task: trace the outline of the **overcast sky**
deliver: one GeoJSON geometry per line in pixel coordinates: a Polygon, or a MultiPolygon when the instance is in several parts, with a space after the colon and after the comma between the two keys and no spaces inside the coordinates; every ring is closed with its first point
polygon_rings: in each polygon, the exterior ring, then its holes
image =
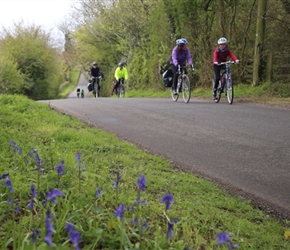
{"type": "Polygon", "coordinates": [[[59,25],[66,18],[71,11],[71,6],[75,0],[0,0],[0,26],[7,28],[13,27],[13,23],[18,23],[21,21],[28,25],[33,24],[37,25],[41,25],[45,30],[49,31],[53,29],[52,33],[56,32],[58,23],[59,25]]]}

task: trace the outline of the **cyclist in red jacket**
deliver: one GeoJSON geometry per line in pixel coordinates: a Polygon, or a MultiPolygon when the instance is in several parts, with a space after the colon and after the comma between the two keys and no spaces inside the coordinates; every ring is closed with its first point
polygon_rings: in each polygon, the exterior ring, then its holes
{"type": "Polygon", "coordinates": [[[220,78],[220,72],[224,67],[224,65],[219,65],[221,66],[217,65],[222,62],[226,62],[228,57],[230,57],[235,63],[239,63],[239,60],[232,52],[228,47],[227,44],[227,39],[223,37],[221,37],[218,41],[218,46],[214,51],[213,57],[215,80],[215,84],[213,88],[213,100],[217,99],[216,98],[216,93],[220,78]]]}

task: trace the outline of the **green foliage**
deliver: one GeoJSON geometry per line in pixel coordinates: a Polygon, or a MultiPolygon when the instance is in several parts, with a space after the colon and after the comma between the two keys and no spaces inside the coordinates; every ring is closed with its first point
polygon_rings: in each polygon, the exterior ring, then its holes
{"type": "Polygon", "coordinates": [[[17,94],[21,94],[28,86],[27,82],[25,81],[24,76],[18,69],[18,64],[13,61],[12,57],[3,51],[0,54],[0,93],[17,94]]]}
{"type": "Polygon", "coordinates": [[[73,223],[81,235],[80,242],[81,249],[153,249],[216,249],[216,235],[221,231],[229,231],[233,243],[239,244],[239,249],[290,249],[290,243],[282,237],[286,228],[273,219],[253,207],[247,202],[236,197],[232,197],[208,181],[191,174],[172,169],[169,162],[158,156],[145,153],[130,143],[120,141],[114,136],[88,126],[74,118],[51,111],[46,104],[36,103],[22,96],[0,95],[0,127],[0,142],[2,146],[0,154],[0,174],[9,173],[14,191],[11,195],[3,180],[0,180],[0,220],[1,224],[0,239],[0,249],[50,249],[43,241],[46,234],[44,220],[48,208],[56,218],[51,220],[55,229],[52,238],[54,249],[73,249],[64,226],[68,222],[73,223]],[[164,214],[164,204],[159,201],[167,193],[174,195],[174,201],[166,214],[169,219],[178,218],[178,222],[174,226],[172,239],[167,239],[167,219],[164,214]],[[57,187],[64,195],[56,198],[57,204],[48,202],[45,208],[41,201],[46,198],[46,192],[57,187]],[[40,179],[33,210],[26,205],[31,199],[30,186],[37,183],[38,175],[40,179]],[[147,179],[146,190],[139,196],[136,181],[142,173],[147,179]],[[41,166],[42,174],[39,174],[34,157],[28,155],[32,148],[36,149],[39,156],[44,162],[41,166]],[[123,220],[114,216],[115,210],[121,203],[127,206],[123,220]],[[132,222],[135,216],[148,223],[148,228],[144,228],[140,238],[140,227],[132,222]],[[146,206],[140,204],[136,211],[129,211],[129,207],[135,204],[137,196],[146,199],[146,206]],[[64,174],[60,177],[54,168],[64,159],[64,174]],[[41,234],[33,245],[31,238],[33,228],[39,230],[41,234]],[[18,154],[8,142],[12,140],[22,148],[22,154],[18,154]],[[121,174],[117,190],[112,187],[116,179],[116,170],[121,174]],[[96,197],[96,190],[102,186],[101,197],[96,197]],[[13,203],[7,204],[8,195],[12,196],[13,203]],[[76,161],[76,153],[80,153],[80,162],[76,161]],[[81,173],[74,166],[85,168],[81,173]],[[14,209],[17,204],[19,212],[15,214],[14,209]]]}
{"type": "MultiPolygon", "coordinates": [[[[1,41],[1,45],[0,50],[3,51],[16,63],[18,72],[12,72],[14,74],[9,76],[26,82],[25,83],[17,83],[23,86],[20,90],[20,87],[16,93],[22,93],[33,99],[44,99],[55,98],[58,94],[59,85],[64,81],[64,69],[62,60],[58,52],[50,45],[49,36],[38,27],[23,27],[21,25],[15,26],[15,30],[11,32],[6,31],[5,37],[1,41]]],[[[9,77],[4,80],[10,82],[9,77]]],[[[10,63],[8,59],[7,64],[10,63]]]]}

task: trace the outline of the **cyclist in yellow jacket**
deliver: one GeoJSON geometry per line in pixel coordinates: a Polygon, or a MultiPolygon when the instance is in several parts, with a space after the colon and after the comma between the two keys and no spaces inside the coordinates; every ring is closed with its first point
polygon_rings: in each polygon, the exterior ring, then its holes
{"type": "Polygon", "coordinates": [[[127,80],[128,78],[128,72],[126,68],[124,67],[124,63],[122,62],[121,61],[118,65],[118,66],[115,71],[115,83],[113,87],[111,95],[113,95],[114,91],[116,91],[118,86],[120,83],[120,79],[127,80]]]}

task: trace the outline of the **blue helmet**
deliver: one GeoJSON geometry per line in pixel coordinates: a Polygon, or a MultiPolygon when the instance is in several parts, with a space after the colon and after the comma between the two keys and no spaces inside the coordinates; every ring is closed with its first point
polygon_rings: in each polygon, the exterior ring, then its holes
{"type": "Polygon", "coordinates": [[[118,65],[120,67],[124,66],[124,63],[123,62],[119,62],[118,65]]]}
{"type": "Polygon", "coordinates": [[[183,46],[187,44],[187,40],[185,38],[181,38],[176,40],[176,45],[181,46],[183,46]]]}

